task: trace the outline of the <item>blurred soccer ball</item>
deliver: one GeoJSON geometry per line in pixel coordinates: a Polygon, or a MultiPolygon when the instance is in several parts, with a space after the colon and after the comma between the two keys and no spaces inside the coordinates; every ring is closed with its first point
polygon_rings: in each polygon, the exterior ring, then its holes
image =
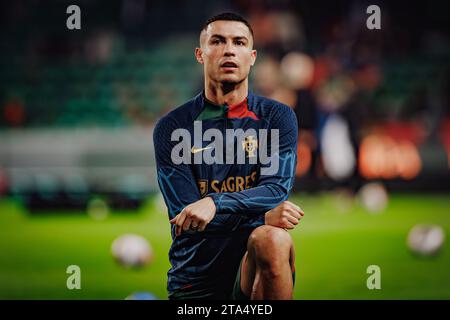
{"type": "Polygon", "coordinates": [[[351,191],[351,190],[344,188],[337,188],[333,193],[333,206],[336,210],[336,212],[341,213],[348,213],[351,211],[354,204],[354,197],[351,191]]]}
{"type": "Polygon", "coordinates": [[[445,239],[445,234],[443,228],[438,225],[416,225],[409,232],[407,240],[407,244],[410,250],[414,253],[423,256],[429,256],[437,254],[442,247],[445,239]]]}
{"type": "Polygon", "coordinates": [[[105,200],[104,200],[100,198],[93,198],[88,202],[87,207],[87,212],[89,216],[96,220],[102,220],[106,219],[109,214],[109,207],[105,200]]]}
{"type": "Polygon", "coordinates": [[[158,299],[154,294],[147,292],[135,292],[126,297],[125,301],[126,300],[158,300],[158,299]]]}
{"type": "Polygon", "coordinates": [[[122,265],[128,267],[140,267],[144,266],[150,262],[153,258],[153,252],[152,248],[149,243],[146,239],[138,235],[130,234],[126,234],[116,238],[112,244],[111,250],[113,257],[122,265]]]}
{"type": "Polygon", "coordinates": [[[289,87],[296,90],[306,88],[310,85],[313,79],[314,73],[314,60],[307,55],[299,52],[291,52],[282,58],[280,65],[281,72],[285,79],[289,87]]]}
{"type": "Polygon", "coordinates": [[[386,207],[388,203],[388,194],[383,184],[375,182],[372,182],[365,185],[360,189],[359,193],[360,199],[363,205],[369,212],[374,213],[379,213],[383,211],[386,207]]]}

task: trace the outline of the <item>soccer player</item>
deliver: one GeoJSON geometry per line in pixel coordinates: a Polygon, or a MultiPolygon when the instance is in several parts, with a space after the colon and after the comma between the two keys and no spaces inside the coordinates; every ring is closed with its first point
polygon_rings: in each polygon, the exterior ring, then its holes
{"type": "Polygon", "coordinates": [[[257,54],[253,47],[253,31],[248,22],[240,16],[232,13],[222,13],[206,21],[200,35],[200,47],[195,49],[195,57],[204,69],[204,90],[191,100],[165,115],[156,125],[153,136],[156,155],[158,182],[168,208],[173,242],[168,255],[172,266],[168,273],[168,285],[169,299],[292,299],[295,276],[293,242],[286,229],[293,229],[304,214],[300,208],[287,200],[294,178],[298,129],[295,114],[287,105],[252,94],[248,88],[248,75],[255,62],[257,54]],[[228,136],[227,131],[261,132],[267,130],[268,139],[276,139],[278,149],[267,143],[267,149],[273,154],[269,162],[263,162],[260,152],[264,144],[262,135],[245,135],[240,141],[238,135],[228,136]],[[217,160],[221,151],[225,151],[227,160],[213,162],[196,161],[207,153],[217,160]],[[225,141],[222,146],[217,137],[218,132],[223,135],[225,141]],[[244,163],[239,161],[238,151],[245,153],[244,163]],[[206,137],[208,132],[214,132],[216,140],[206,137]],[[186,132],[190,134],[187,142],[180,138],[186,132]],[[264,175],[264,170],[272,167],[274,171],[264,175]],[[180,154],[184,160],[175,159],[180,154]],[[229,162],[230,149],[233,153],[229,162]]]}

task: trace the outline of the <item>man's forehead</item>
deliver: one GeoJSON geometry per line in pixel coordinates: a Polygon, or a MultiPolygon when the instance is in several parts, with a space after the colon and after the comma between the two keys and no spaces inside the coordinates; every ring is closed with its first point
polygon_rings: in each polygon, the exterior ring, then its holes
{"type": "Polygon", "coordinates": [[[214,35],[220,35],[226,37],[245,37],[249,39],[251,38],[250,32],[247,26],[243,23],[238,21],[219,20],[213,22],[209,24],[204,32],[208,38],[214,35]]]}

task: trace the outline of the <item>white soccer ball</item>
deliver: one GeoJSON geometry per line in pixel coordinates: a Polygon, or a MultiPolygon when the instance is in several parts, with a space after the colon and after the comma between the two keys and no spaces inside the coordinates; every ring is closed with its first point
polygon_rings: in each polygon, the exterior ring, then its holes
{"type": "Polygon", "coordinates": [[[410,250],[414,253],[423,256],[430,256],[435,254],[439,252],[442,247],[444,243],[445,238],[445,234],[443,228],[438,225],[416,225],[409,232],[407,240],[407,244],[410,250]]]}
{"type": "Polygon", "coordinates": [[[107,202],[102,199],[98,198],[94,198],[89,201],[87,205],[87,212],[89,216],[96,220],[104,220],[108,217],[109,213],[109,207],[107,203],[107,202]]]}
{"type": "Polygon", "coordinates": [[[122,265],[126,267],[141,267],[147,265],[153,258],[153,251],[151,246],[149,242],[144,238],[138,235],[132,234],[126,234],[121,236],[114,240],[111,248],[112,254],[116,261],[122,265]]]}
{"type": "Polygon", "coordinates": [[[373,213],[380,213],[384,211],[388,204],[389,197],[386,189],[382,183],[374,182],[370,182],[365,185],[360,189],[359,194],[361,202],[368,212],[373,213]]]}

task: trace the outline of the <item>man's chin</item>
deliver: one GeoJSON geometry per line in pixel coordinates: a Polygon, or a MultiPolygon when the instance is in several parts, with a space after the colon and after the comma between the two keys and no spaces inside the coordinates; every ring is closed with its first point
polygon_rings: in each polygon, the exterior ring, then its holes
{"type": "Polygon", "coordinates": [[[246,78],[241,79],[235,76],[231,77],[222,77],[220,80],[220,81],[222,84],[231,85],[236,85],[242,83],[245,79],[246,78]]]}

